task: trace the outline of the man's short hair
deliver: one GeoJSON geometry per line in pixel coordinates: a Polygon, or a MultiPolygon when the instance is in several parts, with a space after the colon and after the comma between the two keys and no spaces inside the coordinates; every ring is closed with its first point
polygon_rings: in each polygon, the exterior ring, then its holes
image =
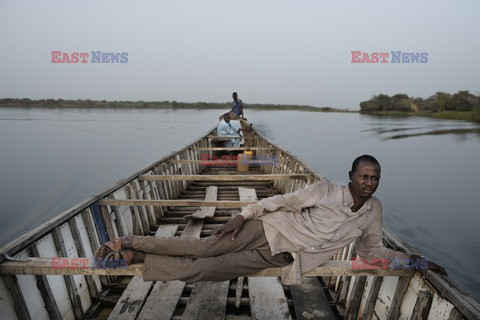
{"type": "Polygon", "coordinates": [[[237,92],[233,92],[232,95],[237,95],[237,92]]]}
{"type": "Polygon", "coordinates": [[[352,166],[352,170],[351,168],[352,173],[355,173],[357,171],[359,163],[363,161],[368,162],[377,166],[378,166],[379,170],[381,170],[381,167],[379,163],[373,156],[365,154],[358,157],[353,161],[352,166]]]}

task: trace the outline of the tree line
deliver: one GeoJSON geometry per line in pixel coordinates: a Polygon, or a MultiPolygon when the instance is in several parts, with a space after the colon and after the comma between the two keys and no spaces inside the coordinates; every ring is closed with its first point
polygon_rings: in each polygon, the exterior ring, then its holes
{"type": "MultiPolygon", "coordinates": [[[[0,100],[0,106],[9,107],[26,107],[63,108],[133,108],[156,109],[222,109],[229,110],[231,107],[231,102],[225,103],[201,102],[196,102],[192,103],[172,101],[155,101],[151,102],[143,101],[118,101],[92,100],[88,99],[84,100],[47,99],[35,100],[24,98],[20,99],[14,98],[5,98],[0,100]]],[[[305,105],[289,105],[267,104],[246,104],[247,108],[257,109],[278,110],[292,110],[315,111],[348,111],[346,110],[339,110],[329,107],[316,107],[305,105]]]]}
{"type": "Polygon", "coordinates": [[[463,90],[453,94],[438,92],[426,99],[410,97],[405,94],[396,94],[391,97],[385,94],[381,94],[374,96],[371,100],[360,102],[360,112],[388,112],[392,111],[409,112],[447,112],[451,111],[464,112],[480,112],[480,94],[478,97],[467,90],[463,90]]]}

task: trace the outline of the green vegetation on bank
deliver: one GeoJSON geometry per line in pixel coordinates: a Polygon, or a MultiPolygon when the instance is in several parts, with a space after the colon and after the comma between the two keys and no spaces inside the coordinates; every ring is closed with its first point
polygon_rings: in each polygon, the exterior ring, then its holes
{"type": "Polygon", "coordinates": [[[426,99],[409,97],[407,94],[398,94],[391,96],[383,94],[376,95],[371,99],[360,103],[360,113],[369,113],[385,115],[400,115],[427,116],[440,119],[445,119],[462,120],[480,123],[480,95],[476,96],[468,91],[460,91],[454,94],[450,94],[442,92],[438,92],[426,99]]]}
{"type": "MultiPolygon", "coordinates": [[[[154,102],[136,101],[109,101],[103,100],[99,101],[91,100],[75,100],[53,99],[33,100],[25,98],[21,99],[6,98],[0,100],[0,107],[44,108],[132,108],[155,109],[222,109],[227,110],[231,108],[231,103],[221,103],[199,102],[191,103],[172,101],[158,101],[154,102]]],[[[316,107],[305,105],[287,105],[265,104],[245,104],[245,108],[252,109],[277,110],[293,110],[323,112],[349,112],[349,110],[341,110],[328,107],[316,107]]]]}

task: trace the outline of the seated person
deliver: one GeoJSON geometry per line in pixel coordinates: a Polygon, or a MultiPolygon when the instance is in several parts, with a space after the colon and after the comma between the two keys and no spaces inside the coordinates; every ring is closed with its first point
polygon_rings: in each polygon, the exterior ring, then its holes
{"type": "MultiPolygon", "coordinates": [[[[251,131],[252,124],[248,123],[246,118],[244,117],[243,104],[242,100],[238,98],[237,93],[233,92],[232,96],[233,100],[232,104],[232,108],[228,113],[230,117],[231,120],[239,120],[242,128],[242,131],[245,132],[251,131]]],[[[219,118],[219,122],[223,119],[224,115],[223,113],[219,118]]]]}
{"type": "MultiPolygon", "coordinates": [[[[237,93],[233,92],[232,96],[233,100],[232,104],[232,108],[228,113],[231,119],[234,120],[246,121],[247,120],[244,116],[243,107],[243,103],[241,99],[238,99],[237,93]]],[[[220,115],[219,120],[221,120],[222,119],[224,115],[220,115]]]]}
{"type": "MultiPolygon", "coordinates": [[[[240,136],[239,132],[243,130],[240,128],[235,128],[230,122],[230,116],[227,112],[223,115],[223,119],[220,122],[217,127],[217,135],[220,136],[229,136],[240,137],[240,136]]],[[[241,139],[232,139],[226,141],[226,147],[239,147],[241,143],[241,139]]]]}

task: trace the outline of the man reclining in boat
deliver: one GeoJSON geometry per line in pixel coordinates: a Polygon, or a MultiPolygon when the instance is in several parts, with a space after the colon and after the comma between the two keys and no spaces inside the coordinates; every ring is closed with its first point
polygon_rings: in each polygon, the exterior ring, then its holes
{"type": "MultiPolygon", "coordinates": [[[[329,182],[320,182],[292,193],[270,197],[249,205],[241,213],[219,228],[209,238],[125,236],[106,243],[97,250],[96,256],[102,258],[114,256],[127,259],[129,263],[144,262],[143,273],[144,280],[181,280],[186,282],[207,281],[222,281],[249,275],[269,267],[282,267],[282,282],[287,285],[297,284],[301,283],[301,275],[321,265],[335,255],[339,250],[357,239],[356,251],[361,258],[370,261],[374,259],[405,259],[420,259],[419,255],[412,255],[386,248],[382,244],[382,209],[380,201],[372,196],[379,184],[381,168],[377,160],[368,154],[356,158],[349,173],[350,182],[347,187],[329,182]]],[[[447,274],[445,270],[429,260],[427,268],[447,274]]],[[[424,274],[426,270],[419,270],[424,274]]]]}

